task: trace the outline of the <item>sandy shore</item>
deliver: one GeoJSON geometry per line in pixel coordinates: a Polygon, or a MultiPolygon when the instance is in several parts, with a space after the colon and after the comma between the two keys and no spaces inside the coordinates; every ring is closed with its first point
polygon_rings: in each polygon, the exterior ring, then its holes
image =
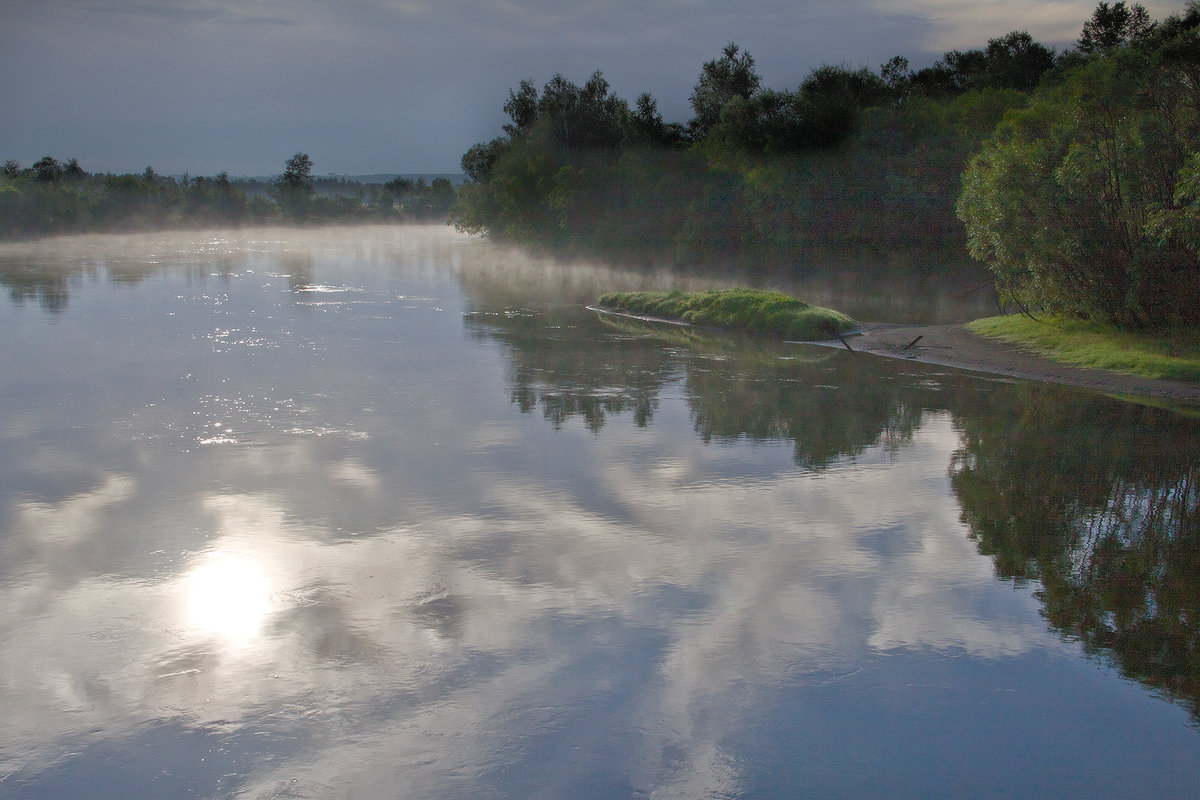
{"type": "MultiPolygon", "coordinates": [[[[862,326],[860,333],[846,337],[846,342],[856,352],[914,361],[1017,378],[1081,387],[1107,394],[1162,398],[1190,403],[1200,403],[1200,384],[1180,381],[1142,378],[1103,370],[1088,369],[1061,364],[1017,347],[973,334],[960,325],[916,326],[870,324],[862,326]]],[[[813,344],[843,348],[843,343],[835,340],[813,344]]]]}

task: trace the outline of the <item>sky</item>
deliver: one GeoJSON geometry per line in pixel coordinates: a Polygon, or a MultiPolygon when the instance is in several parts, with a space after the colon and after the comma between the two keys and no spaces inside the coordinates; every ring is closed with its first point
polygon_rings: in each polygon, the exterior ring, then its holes
{"type": "MultiPolygon", "coordinates": [[[[702,66],[732,40],[755,57],[765,88],[794,89],[812,69],[825,63],[877,67],[899,53],[917,68],[931,64],[946,50],[975,48],[1012,30],[1027,30],[1041,43],[1063,49],[1074,41],[1096,4],[1090,0],[594,0],[17,0],[0,0],[0,160],[14,158],[26,167],[41,157],[76,158],[87,172],[139,172],[149,165],[162,174],[272,175],[297,151],[311,155],[315,174],[458,173],[460,156],[474,143],[500,136],[508,90],[529,77],[540,87],[557,72],[579,84],[599,69],[618,95],[632,102],[643,90],[655,95],[665,120],[684,122],[692,115],[687,101],[702,66]]],[[[1181,3],[1143,2],[1155,19],[1182,10],[1181,3]]]]}

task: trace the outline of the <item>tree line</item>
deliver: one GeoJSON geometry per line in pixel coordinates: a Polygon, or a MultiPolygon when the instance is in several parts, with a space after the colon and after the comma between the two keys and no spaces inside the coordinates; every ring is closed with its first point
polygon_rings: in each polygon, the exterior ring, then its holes
{"type": "Polygon", "coordinates": [[[751,55],[734,42],[702,67],[690,98],[693,117],[685,123],[663,121],[654,97],[644,92],[632,104],[613,94],[600,71],[580,86],[557,74],[539,90],[530,78],[508,93],[503,135],[470,148],[461,161],[468,181],[451,215],[458,229],[531,246],[651,261],[718,261],[795,265],[807,253],[827,248],[957,248],[989,263],[1005,296],[1023,304],[1137,325],[1199,321],[1200,168],[1196,147],[1200,76],[1200,6],[1193,1],[1179,14],[1154,22],[1140,4],[1100,2],[1073,47],[1058,53],[1019,30],[994,38],[978,49],[949,51],[931,66],[916,71],[899,55],[876,70],[826,64],[811,71],[796,89],[766,89],[751,55]]]}
{"type": "Polygon", "coordinates": [[[1131,327],[1200,323],[1200,139],[1200,4],[1191,2],[1184,13],[1155,24],[1136,5],[1133,12],[1102,3],[1081,38],[1079,63],[1055,80],[1044,82],[1023,108],[1008,114],[967,167],[957,213],[965,224],[971,254],[989,264],[1003,293],[1025,306],[1095,318],[1131,327]]]}
{"type": "Polygon", "coordinates": [[[48,155],[26,168],[11,158],[0,165],[0,236],[5,238],[103,230],[133,230],[280,223],[324,223],[414,220],[445,220],[457,194],[451,180],[440,176],[429,182],[399,177],[385,183],[369,184],[343,179],[313,177],[313,160],[305,153],[297,153],[287,160],[284,172],[268,182],[231,178],[224,171],[214,176],[162,176],[149,167],[139,174],[88,173],[73,157],[64,163],[48,155]]]}

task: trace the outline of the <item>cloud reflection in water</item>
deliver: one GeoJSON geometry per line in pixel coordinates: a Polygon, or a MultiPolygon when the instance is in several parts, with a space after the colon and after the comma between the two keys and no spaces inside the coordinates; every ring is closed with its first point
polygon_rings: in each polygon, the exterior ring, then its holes
{"type": "MultiPolygon", "coordinates": [[[[648,355],[640,391],[651,404],[609,402],[602,426],[577,413],[547,420],[515,405],[502,360],[511,357],[481,325],[462,326],[446,275],[377,243],[381,256],[358,276],[327,253],[311,265],[312,280],[396,285],[332,315],[293,309],[293,290],[230,277],[229,308],[322,342],[319,355],[306,347],[226,353],[202,343],[152,389],[118,383],[106,403],[82,406],[77,420],[34,397],[1,445],[10,453],[67,453],[86,466],[68,483],[54,458],[43,471],[72,487],[37,499],[4,494],[0,605],[0,707],[7,709],[0,747],[0,773],[52,784],[58,764],[93,766],[93,748],[199,736],[210,749],[237,751],[243,761],[229,769],[225,794],[424,797],[480,794],[687,797],[738,793],[786,760],[748,763],[746,741],[762,720],[788,712],[810,728],[806,745],[835,738],[853,727],[902,721],[917,696],[905,685],[890,693],[888,663],[953,664],[966,676],[938,697],[972,697],[975,667],[1070,649],[1047,632],[1032,594],[998,583],[968,534],[946,470],[962,439],[950,414],[931,404],[901,418],[904,435],[881,436],[889,405],[872,417],[846,415],[848,447],[799,402],[787,427],[796,441],[830,440],[807,461],[779,435],[743,436],[718,411],[745,421],[733,403],[713,403],[699,419],[693,396],[722,376],[688,380],[677,351],[637,340],[648,355]],[[73,449],[39,432],[71,424],[93,431],[93,450],[73,449]],[[206,422],[232,428],[239,442],[194,448],[206,422]],[[401,308],[400,296],[436,297],[447,313],[401,308]]],[[[586,389],[574,362],[594,363],[605,328],[593,324],[574,345],[562,334],[533,336],[555,361],[528,360],[529,386],[552,388],[544,364],[586,389]]],[[[856,390],[834,357],[803,369],[856,390]]],[[[140,339],[154,304],[129,304],[130,339],[140,339]]],[[[994,707],[1023,720],[1059,711],[996,703],[994,707]]],[[[628,393],[616,370],[594,386],[620,399],[628,393]]],[[[50,351],[76,319],[68,312],[45,336],[50,351]]],[[[462,271],[483,251],[454,239],[462,271]]],[[[747,381],[755,397],[774,398],[775,381],[747,381]]],[[[803,402],[801,374],[777,393],[803,402]]],[[[149,755],[131,767],[142,778],[159,768],[149,755]]],[[[209,313],[199,309],[191,325],[209,331],[209,313]]]]}

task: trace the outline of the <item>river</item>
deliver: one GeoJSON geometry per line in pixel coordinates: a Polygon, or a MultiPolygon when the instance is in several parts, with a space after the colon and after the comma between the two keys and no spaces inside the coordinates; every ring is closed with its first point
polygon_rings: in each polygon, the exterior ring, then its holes
{"type": "MultiPolygon", "coordinates": [[[[90,797],[388,798],[1185,797],[1200,787],[1200,420],[1188,413],[1078,391],[798,345],[614,321],[583,308],[603,290],[705,285],[711,279],[539,260],[437,226],[81,237],[0,246],[0,605],[0,794],[7,798],[90,797]]],[[[857,315],[889,313],[926,323],[988,314],[988,301],[967,291],[939,294],[912,274],[881,294],[843,271],[841,286],[817,298],[857,315]]]]}

